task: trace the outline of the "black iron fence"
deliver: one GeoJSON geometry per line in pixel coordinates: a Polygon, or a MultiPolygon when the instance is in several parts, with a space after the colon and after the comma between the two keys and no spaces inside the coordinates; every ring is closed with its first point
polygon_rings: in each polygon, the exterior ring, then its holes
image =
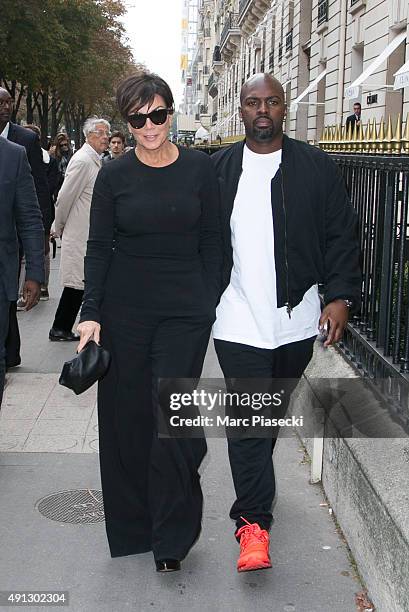
{"type": "Polygon", "coordinates": [[[363,276],[361,313],[352,318],[340,347],[348,359],[367,377],[378,380],[384,394],[389,395],[391,408],[400,416],[405,425],[409,425],[409,207],[409,157],[349,154],[332,154],[344,177],[354,207],[358,214],[363,276]]]}

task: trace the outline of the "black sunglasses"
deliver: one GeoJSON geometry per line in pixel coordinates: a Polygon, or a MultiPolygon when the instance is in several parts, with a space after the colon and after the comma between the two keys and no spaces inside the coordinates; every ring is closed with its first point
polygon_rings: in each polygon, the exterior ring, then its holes
{"type": "Polygon", "coordinates": [[[138,129],[142,128],[145,124],[148,118],[156,125],[161,125],[165,123],[167,118],[168,114],[173,114],[173,109],[165,108],[163,109],[157,109],[147,114],[139,113],[135,113],[128,116],[128,121],[133,128],[138,129]]]}

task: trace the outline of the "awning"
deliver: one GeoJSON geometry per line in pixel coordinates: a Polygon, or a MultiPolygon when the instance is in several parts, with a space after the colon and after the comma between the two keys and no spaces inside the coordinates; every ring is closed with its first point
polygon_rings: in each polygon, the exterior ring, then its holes
{"type": "MultiPolygon", "coordinates": [[[[406,31],[403,31],[396,36],[387,46],[383,51],[361,74],[352,84],[345,89],[345,97],[349,99],[352,98],[357,98],[359,95],[359,87],[382,65],[391,54],[406,38],[406,31]]],[[[380,89],[384,86],[377,84],[379,85],[374,85],[369,89],[380,89]]]]}
{"type": "Polygon", "coordinates": [[[394,84],[394,90],[395,90],[409,86],[409,59],[394,75],[395,79],[394,84]]]}
{"type": "Polygon", "coordinates": [[[195,140],[198,139],[207,139],[210,135],[207,129],[202,126],[200,126],[196,132],[195,135],[195,140]]]}
{"type": "Polygon", "coordinates": [[[324,69],[318,76],[316,79],[311,82],[308,86],[295,100],[291,102],[290,108],[290,112],[296,112],[298,105],[302,99],[308,95],[311,91],[315,90],[317,85],[325,76],[327,72],[327,69],[324,69]]]}

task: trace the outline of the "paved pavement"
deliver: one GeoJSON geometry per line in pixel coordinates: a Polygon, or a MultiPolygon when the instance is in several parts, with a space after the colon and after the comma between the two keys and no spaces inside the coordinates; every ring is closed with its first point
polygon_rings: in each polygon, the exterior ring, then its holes
{"type": "MultiPolygon", "coordinates": [[[[97,426],[94,388],[78,397],[58,385],[58,377],[63,361],[73,356],[74,345],[50,343],[47,338],[59,295],[55,261],[52,272],[51,299],[28,313],[19,313],[23,344],[22,353],[23,363],[10,374],[0,417],[0,566],[0,590],[68,590],[70,598],[69,609],[78,612],[107,612],[161,610],[247,611],[264,610],[275,612],[347,612],[356,610],[354,594],[361,590],[349,560],[346,546],[338,534],[319,485],[309,485],[309,467],[297,437],[279,439],[275,453],[278,484],[275,520],[271,533],[273,570],[238,575],[235,570],[238,548],[232,536],[233,527],[228,515],[233,493],[224,439],[209,439],[209,452],[202,466],[205,504],[202,536],[183,564],[182,572],[166,575],[156,574],[151,554],[113,559],[109,558],[103,522],[71,524],[46,518],[38,509],[38,501],[53,493],[71,490],[99,490],[97,426]]],[[[210,345],[203,375],[209,377],[221,376],[213,349],[210,345]]]]}

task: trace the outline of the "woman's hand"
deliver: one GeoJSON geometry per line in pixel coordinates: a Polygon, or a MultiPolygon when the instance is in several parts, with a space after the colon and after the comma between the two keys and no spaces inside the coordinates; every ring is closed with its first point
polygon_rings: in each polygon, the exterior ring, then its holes
{"type": "Polygon", "coordinates": [[[77,331],[80,335],[80,340],[79,344],[77,348],[77,354],[81,351],[89,340],[94,340],[98,345],[100,340],[100,331],[101,327],[100,324],[94,321],[84,321],[77,326],[77,331]]]}

